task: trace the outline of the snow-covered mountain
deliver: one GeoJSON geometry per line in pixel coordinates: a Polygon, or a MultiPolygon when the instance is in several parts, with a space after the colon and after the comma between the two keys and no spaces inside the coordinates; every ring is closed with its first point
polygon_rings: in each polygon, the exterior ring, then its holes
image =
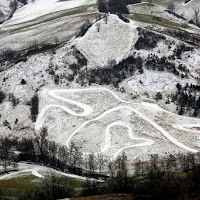
{"type": "MultiPolygon", "coordinates": [[[[155,1],[151,4],[144,2],[128,6],[130,14],[120,15],[99,13],[95,0],[72,0],[68,1],[46,0],[39,0],[24,2],[4,0],[0,2],[1,22],[6,21],[0,25],[0,75],[1,79],[0,134],[6,133],[17,136],[30,135],[42,125],[47,126],[52,140],[62,143],[73,141],[82,146],[83,151],[108,151],[113,155],[126,150],[131,154],[131,148],[125,148],[123,142],[118,142],[116,137],[112,145],[107,138],[107,146],[103,146],[104,133],[109,137],[115,132],[119,134],[121,130],[128,132],[130,139],[127,143],[129,147],[133,147],[132,140],[142,139],[146,147],[140,152],[142,156],[161,150],[163,156],[166,150],[161,143],[166,143],[170,148],[169,152],[189,151],[194,152],[199,148],[199,131],[194,128],[199,126],[199,120],[191,117],[200,117],[200,89],[199,85],[200,77],[200,27],[190,20],[194,18],[193,6],[200,7],[200,2],[192,0],[186,4],[182,1],[175,1],[175,13],[167,10],[169,1],[155,1]],[[32,110],[35,94],[39,99],[38,113],[32,110]],[[99,130],[98,137],[92,138],[90,134],[95,128],[99,130]],[[187,141],[179,135],[184,130],[187,137],[187,141]],[[181,18],[183,7],[188,9],[181,18]],[[55,133],[59,133],[59,137],[55,137],[55,133]],[[132,136],[132,130],[137,134],[132,136]],[[155,142],[157,146],[150,147],[155,142]],[[194,140],[189,141],[190,135],[194,140]],[[191,123],[195,127],[188,127],[191,123]],[[196,135],[191,136],[195,130],[196,135]],[[144,135],[148,135],[145,140],[144,135]]],[[[127,141],[122,134],[121,141],[127,141]]]]}

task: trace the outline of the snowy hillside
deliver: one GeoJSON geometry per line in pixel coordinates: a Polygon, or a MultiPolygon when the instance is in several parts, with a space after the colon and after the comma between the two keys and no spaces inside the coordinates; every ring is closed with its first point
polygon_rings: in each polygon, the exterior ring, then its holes
{"type": "Polygon", "coordinates": [[[94,4],[97,1],[93,0],[74,0],[66,1],[48,0],[36,0],[32,1],[29,1],[29,3],[16,11],[10,21],[5,24],[7,25],[23,23],[27,21],[33,20],[39,17],[50,14],[51,13],[55,13],[59,11],[72,9],[78,7],[86,5],[94,4]]]}
{"type": "Polygon", "coordinates": [[[106,23],[105,19],[103,19],[91,27],[84,37],[80,38],[76,43],[76,47],[80,50],[89,62],[87,67],[91,68],[102,67],[108,64],[108,62],[114,60],[117,62],[121,61],[126,55],[130,52],[131,48],[137,40],[138,37],[135,24],[128,24],[120,20],[117,16],[111,15],[106,23]],[[120,37],[115,36],[120,34],[120,37]]]}
{"type": "Polygon", "coordinates": [[[0,3],[0,23],[2,23],[12,17],[14,12],[19,8],[23,6],[23,5],[20,1],[10,0],[1,0],[0,3]]]}
{"type": "Polygon", "coordinates": [[[199,151],[200,103],[200,31],[199,26],[189,23],[192,6],[200,6],[198,1],[192,0],[184,5],[179,1],[175,1],[177,14],[166,11],[168,1],[153,1],[153,6],[145,2],[127,6],[131,12],[123,15],[99,13],[95,0],[72,0],[68,1],[46,0],[28,1],[26,5],[19,4],[12,17],[9,13],[9,2],[4,0],[4,4],[0,4],[0,10],[11,18],[0,25],[0,135],[6,135],[20,137],[31,137],[43,127],[47,127],[50,139],[68,147],[72,141],[80,147],[85,155],[89,153],[102,153],[109,157],[114,158],[124,152],[128,153],[129,158],[133,160],[138,157],[146,159],[155,152],[161,155],[191,152],[195,153],[199,151]],[[179,18],[183,8],[187,10],[184,15],[187,19],[179,18]]]}

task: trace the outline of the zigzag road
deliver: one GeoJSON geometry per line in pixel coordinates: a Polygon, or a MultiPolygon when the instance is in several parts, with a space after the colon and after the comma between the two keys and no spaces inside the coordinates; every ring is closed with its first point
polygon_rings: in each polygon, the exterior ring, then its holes
{"type": "MultiPolygon", "coordinates": [[[[69,93],[91,92],[91,91],[95,92],[104,91],[109,93],[115,97],[119,101],[127,105],[115,107],[107,110],[97,117],[91,120],[89,120],[80,125],[76,130],[71,133],[67,139],[66,144],[68,148],[71,141],[74,136],[84,127],[90,123],[99,120],[105,116],[111,113],[122,109],[126,109],[130,110],[136,114],[141,118],[146,121],[157,130],[170,141],[178,147],[186,150],[193,153],[197,153],[198,150],[189,147],[180,142],[160,126],[150,119],[137,110],[128,105],[132,104],[131,103],[123,100],[118,97],[114,92],[106,88],[88,88],[84,89],[69,89],[47,90],[45,91],[47,95],[56,100],[68,103],[69,104],[77,106],[82,109],[82,112],[75,112],[68,107],[55,104],[48,105],[43,108],[38,117],[36,123],[36,131],[40,130],[44,122],[45,114],[47,110],[53,107],[59,108],[72,115],[82,117],[90,115],[94,109],[92,107],[83,103],[66,98],[60,96],[56,93],[69,93]]],[[[123,126],[128,128],[128,134],[131,139],[134,140],[142,141],[142,143],[137,144],[125,147],[120,149],[114,154],[113,158],[117,157],[119,153],[126,149],[140,146],[148,146],[153,145],[154,141],[150,139],[140,138],[135,137],[132,130],[130,126],[121,121],[117,121],[108,125],[106,128],[105,135],[106,136],[105,145],[101,150],[101,152],[106,152],[111,145],[111,138],[110,129],[115,126],[123,126]]]]}

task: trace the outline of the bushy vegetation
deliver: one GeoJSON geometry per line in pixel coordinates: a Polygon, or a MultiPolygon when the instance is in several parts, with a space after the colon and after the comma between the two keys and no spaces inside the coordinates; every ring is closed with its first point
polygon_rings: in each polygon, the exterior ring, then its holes
{"type": "Polygon", "coordinates": [[[200,86],[198,85],[192,85],[194,84],[189,85],[187,84],[183,87],[179,84],[177,84],[177,92],[171,95],[171,101],[176,103],[177,105],[177,109],[179,114],[182,115],[186,113],[188,110],[188,112],[192,112],[193,116],[198,116],[200,113],[200,95],[197,94],[200,94],[200,86]]]}
{"type": "Polygon", "coordinates": [[[180,29],[167,28],[165,31],[165,33],[173,37],[186,42],[189,44],[197,46],[198,45],[200,45],[200,37],[198,35],[194,34],[191,33],[184,30],[180,29]]]}
{"type": "Polygon", "coordinates": [[[135,47],[137,50],[144,49],[149,50],[147,49],[152,49],[156,47],[158,42],[162,40],[165,40],[166,38],[164,36],[156,34],[157,33],[151,32],[149,31],[141,28],[137,28],[139,36],[139,37],[135,45],[135,47]]]}
{"type": "Polygon", "coordinates": [[[30,106],[31,114],[31,118],[33,122],[35,122],[38,114],[39,104],[39,99],[37,95],[38,94],[34,95],[31,99],[30,106]]]}
{"type": "Polygon", "coordinates": [[[93,155],[88,155],[88,157],[84,158],[82,153],[80,149],[72,143],[68,149],[65,145],[61,145],[52,141],[49,141],[48,133],[46,128],[42,128],[41,131],[35,134],[35,137],[31,138],[25,138],[19,139],[15,138],[3,137],[0,138],[0,165],[2,165],[5,173],[9,170],[13,170],[12,167],[16,165],[13,164],[20,161],[26,161],[50,167],[67,173],[71,173],[79,175],[86,175],[89,177],[106,177],[106,175],[101,174],[103,163],[103,157],[99,156],[98,159],[93,155]],[[95,170],[97,166],[94,162],[99,162],[99,173],[96,173],[95,170]],[[14,153],[17,151],[19,153],[14,153]]]}
{"type": "Polygon", "coordinates": [[[0,55],[0,71],[4,69],[1,68],[1,66],[3,66],[6,61],[8,66],[9,63],[10,64],[16,64],[20,62],[25,62],[27,61],[27,57],[34,54],[46,51],[51,49],[55,49],[57,48],[59,44],[47,44],[39,45],[35,42],[33,42],[28,49],[21,52],[18,52],[13,50],[9,48],[3,50],[0,55]]]}
{"type": "Polygon", "coordinates": [[[182,199],[198,197],[200,194],[199,190],[200,186],[199,178],[200,174],[200,170],[199,159],[193,155],[186,155],[178,154],[177,156],[169,155],[165,160],[160,159],[158,155],[152,155],[149,162],[143,162],[139,158],[135,164],[135,170],[132,175],[128,175],[127,170],[127,159],[125,155],[123,155],[114,162],[109,164],[109,169],[110,179],[102,186],[98,188],[98,184],[90,183],[90,186],[87,186],[88,192],[84,195],[107,193],[129,193],[133,194],[135,200],[161,200],[159,199],[169,200],[182,199]]]}
{"type": "Polygon", "coordinates": [[[128,5],[130,4],[141,3],[141,0],[98,0],[98,8],[100,12],[104,12],[106,13],[111,12],[109,13],[124,14],[129,14],[129,12],[127,6],[128,5]]]}
{"type": "Polygon", "coordinates": [[[149,55],[147,59],[146,58],[146,62],[145,64],[147,68],[148,69],[162,71],[166,71],[174,74],[178,76],[180,74],[177,70],[174,63],[171,62],[165,57],[164,56],[160,58],[156,55],[149,55]]]}
{"type": "Polygon", "coordinates": [[[2,91],[0,91],[0,103],[2,103],[6,97],[6,94],[2,91]]]}
{"type": "MultiPolygon", "coordinates": [[[[27,0],[17,0],[20,2],[24,4],[27,4],[27,0]]],[[[34,0],[32,0],[32,1],[33,1],[34,0]]]]}
{"type": "Polygon", "coordinates": [[[108,65],[103,68],[89,70],[84,72],[80,73],[77,79],[82,85],[82,81],[83,82],[90,85],[94,83],[101,85],[107,85],[111,84],[115,87],[118,87],[119,83],[123,81],[126,78],[131,76],[136,72],[134,71],[138,70],[142,73],[143,72],[142,67],[143,65],[142,58],[138,56],[138,57],[131,56],[117,64],[116,65],[116,61],[112,60],[108,63],[108,65]]]}
{"type": "Polygon", "coordinates": [[[62,199],[67,197],[71,197],[74,193],[74,185],[72,181],[68,178],[64,178],[56,176],[53,172],[49,172],[38,184],[39,185],[30,190],[28,190],[23,193],[19,194],[19,197],[18,195],[17,200],[53,200],[62,199]]]}
{"type": "Polygon", "coordinates": [[[81,37],[85,35],[87,31],[92,25],[93,23],[91,21],[87,20],[88,21],[85,21],[78,32],[76,36],[79,37],[81,37]]]}

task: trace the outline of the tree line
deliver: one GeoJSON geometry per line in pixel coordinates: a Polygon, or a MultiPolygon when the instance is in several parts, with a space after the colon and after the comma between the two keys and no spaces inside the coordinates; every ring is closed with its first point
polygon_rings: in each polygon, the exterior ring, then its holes
{"type": "Polygon", "coordinates": [[[53,173],[48,174],[35,189],[31,190],[19,195],[16,199],[25,200],[23,199],[36,200],[55,200],[59,198],[73,197],[74,195],[83,196],[87,196],[100,194],[119,193],[133,194],[135,200],[172,200],[179,199],[183,200],[200,197],[200,153],[194,154],[170,154],[162,157],[156,154],[151,155],[148,160],[145,161],[138,158],[131,164],[135,170],[129,171],[129,162],[125,153],[113,160],[104,160],[102,156],[99,160],[96,155],[91,154],[85,157],[76,149],[75,151],[75,145],[69,149],[63,151],[64,146],[52,143],[46,139],[47,133],[44,128],[41,135],[33,141],[32,139],[22,141],[18,144],[16,144],[17,141],[7,138],[1,139],[1,150],[4,143],[5,151],[9,152],[8,148],[20,145],[20,155],[18,159],[35,162],[41,164],[53,167],[65,172],[69,172],[72,168],[77,170],[72,170],[71,173],[76,173],[80,174],[80,170],[82,167],[82,172],[85,171],[84,175],[88,177],[100,177],[104,179],[104,182],[98,182],[94,179],[87,179],[82,188],[78,188],[79,192],[76,192],[76,187],[73,182],[68,179],[57,178],[53,173]],[[77,171],[78,166],[81,168],[77,171]],[[54,163],[57,163],[55,167],[54,163]]]}
{"type": "Polygon", "coordinates": [[[104,158],[103,156],[99,155],[96,158],[93,154],[84,157],[79,147],[78,148],[73,142],[68,149],[65,145],[61,145],[53,141],[48,141],[48,132],[46,128],[42,128],[40,132],[34,135],[34,137],[26,138],[25,137],[20,139],[16,138],[2,137],[0,139],[0,164],[3,168],[5,173],[11,170],[17,170],[17,163],[21,161],[33,162],[33,163],[42,165],[68,173],[72,173],[74,174],[95,177],[99,177],[103,178],[107,176],[102,174],[104,158]],[[98,164],[98,169],[96,167],[95,162],[99,163],[98,164]],[[94,171],[98,170],[98,174],[94,171]]]}
{"type": "Polygon", "coordinates": [[[182,115],[186,113],[187,111],[192,112],[192,114],[194,117],[199,116],[200,112],[200,94],[199,96],[200,91],[200,87],[199,85],[187,84],[184,86],[182,86],[178,83],[176,86],[177,91],[171,95],[171,101],[176,103],[177,105],[177,109],[179,114],[182,115]]]}
{"type": "Polygon", "coordinates": [[[108,12],[112,13],[121,14],[129,14],[129,12],[127,6],[128,5],[130,4],[141,3],[141,0],[99,0],[97,1],[98,5],[98,10],[101,12],[108,13],[108,12]]]}

